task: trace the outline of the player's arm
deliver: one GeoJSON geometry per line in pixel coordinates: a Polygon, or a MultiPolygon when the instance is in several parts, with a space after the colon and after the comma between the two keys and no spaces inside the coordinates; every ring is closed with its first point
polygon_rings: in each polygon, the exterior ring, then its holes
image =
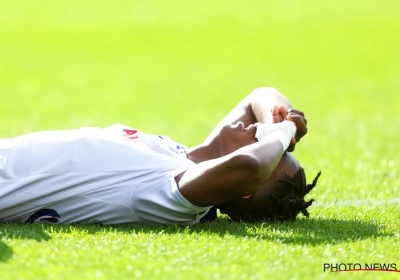
{"type": "MultiPolygon", "coordinates": [[[[304,123],[307,125],[307,121],[302,111],[293,108],[289,100],[284,95],[274,88],[268,87],[262,87],[254,90],[249,94],[234,108],[230,111],[208,136],[204,142],[205,145],[213,141],[218,135],[222,128],[226,125],[236,123],[239,121],[243,122],[246,127],[251,124],[259,122],[262,123],[276,123],[281,122],[286,119],[290,119],[291,115],[298,115],[303,118],[304,123]]],[[[295,148],[295,146],[305,134],[298,133],[291,142],[287,150],[291,153],[295,148]]]]}
{"type": "MultiPolygon", "coordinates": [[[[274,123],[273,117],[271,111],[276,105],[278,108],[282,107],[288,109],[292,108],[290,101],[281,93],[276,89],[268,87],[263,87],[254,90],[249,94],[225,116],[208,136],[205,141],[205,144],[210,143],[219,133],[225,125],[237,123],[239,121],[243,122],[246,127],[251,124],[258,122],[265,123],[274,123]]],[[[284,112],[282,110],[282,118],[281,120],[285,118],[284,112]]]]}
{"type": "Polygon", "coordinates": [[[202,162],[190,168],[185,172],[177,177],[178,186],[182,195],[193,204],[199,206],[207,206],[216,205],[233,198],[246,196],[255,193],[258,189],[268,178],[279,162],[283,152],[283,147],[279,140],[275,139],[269,141],[258,142],[244,147],[226,156],[219,158],[202,162]]]}
{"type": "Polygon", "coordinates": [[[190,168],[185,172],[177,177],[177,182],[182,195],[189,201],[195,205],[200,206],[207,206],[216,205],[233,198],[241,197],[253,194],[267,181],[271,174],[278,164],[281,158],[283,153],[289,145],[291,139],[296,133],[296,126],[298,131],[306,131],[306,127],[301,116],[296,115],[291,117],[291,121],[288,121],[275,125],[275,128],[279,126],[279,130],[271,130],[262,132],[260,127],[259,142],[243,147],[230,154],[223,157],[202,162],[190,168]]]}

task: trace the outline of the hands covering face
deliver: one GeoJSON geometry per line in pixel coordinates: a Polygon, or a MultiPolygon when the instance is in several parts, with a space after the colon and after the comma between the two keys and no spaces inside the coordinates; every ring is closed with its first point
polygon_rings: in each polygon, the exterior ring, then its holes
{"type": "Polygon", "coordinates": [[[292,109],[287,109],[283,106],[276,106],[271,109],[272,119],[272,123],[278,123],[284,121],[284,120],[291,121],[296,125],[297,129],[295,137],[292,139],[287,151],[291,152],[294,151],[296,143],[299,142],[302,137],[307,134],[307,120],[303,112],[299,110],[291,108],[292,109]]]}

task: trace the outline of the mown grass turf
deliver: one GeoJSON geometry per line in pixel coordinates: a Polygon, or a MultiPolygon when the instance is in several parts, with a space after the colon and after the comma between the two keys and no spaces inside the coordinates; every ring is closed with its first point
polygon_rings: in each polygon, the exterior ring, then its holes
{"type": "Polygon", "coordinates": [[[397,1],[275,1],[202,1],[198,3],[177,1],[48,1],[17,1],[5,0],[0,10],[0,137],[9,137],[38,130],[72,128],[91,125],[104,126],[119,122],[138,128],[145,132],[164,134],[189,146],[200,143],[216,124],[241,98],[255,87],[267,85],[276,87],[290,98],[294,106],[304,111],[309,122],[309,134],[298,144],[295,154],[305,169],[310,181],[320,169],[323,173],[317,187],[309,196],[317,200],[310,210],[312,218],[286,224],[235,224],[223,219],[215,223],[186,228],[174,227],[118,226],[114,227],[0,224],[0,279],[130,279],[134,278],[183,279],[192,278],[271,279],[397,279],[399,273],[375,272],[323,273],[323,263],[395,263],[400,270],[400,178],[400,159],[398,153],[400,66],[400,25],[398,19],[399,5],[397,1]]]}

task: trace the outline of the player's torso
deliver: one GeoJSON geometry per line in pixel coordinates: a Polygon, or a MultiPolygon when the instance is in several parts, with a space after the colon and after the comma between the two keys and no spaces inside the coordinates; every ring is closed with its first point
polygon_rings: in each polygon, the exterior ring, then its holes
{"type": "MultiPolygon", "coordinates": [[[[166,137],[145,134],[122,125],[115,125],[105,129],[95,128],[85,128],[77,130],[40,132],[8,140],[0,140],[0,218],[7,220],[32,221],[45,218],[56,219],[60,222],[86,222],[119,223],[140,222],[141,218],[137,215],[134,203],[139,190],[143,193],[162,185],[167,188],[176,171],[186,169],[194,164],[185,157],[185,148],[166,137]]],[[[161,204],[170,202],[156,197],[149,203],[161,204]]],[[[160,211],[165,207],[169,205],[161,205],[160,211]]]]}
{"type": "Polygon", "coordinates": [[[152,170],[157,170],[153,167],[161,167],[172,157],[181,154],[182,162],[187,162],[184,154],[185,148],[167,137],[161,136],[144,134],[139,131],[120,125],[115,125],[104,129],[98,128],[84,128],[76,130],[58,131],[47,131],[34,133],[11,139],[0,139],[0,178],[5,179],[19,178],[41,173],[74,172],[84,173],[89,172],[114,172],[127,170],[136,172],[152,170]]]}

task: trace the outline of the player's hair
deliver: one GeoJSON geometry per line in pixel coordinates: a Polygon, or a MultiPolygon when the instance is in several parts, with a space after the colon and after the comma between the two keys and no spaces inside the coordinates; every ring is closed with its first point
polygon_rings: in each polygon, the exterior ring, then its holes
{"type": "Polygon", "coordinates": [[[307,184],[304,169],[300,167],[296,174],[292,177],[285,175],[282,179],[278,180],[271,193],[266,194],[264,197],[260,196],[250,198],[247,203],[242,204],[239,211],[227,211],[227,213],[233,221],[259,222],[262,221],[294,221],[299,213],[301,212],[304,216],[309,217],[308,207],[313,203],[314,199],[310,199],[309,201],[305,201],[305,195],[309,193],[314,188],[321,173],[320,171],[311,184],[307,184]]]}

